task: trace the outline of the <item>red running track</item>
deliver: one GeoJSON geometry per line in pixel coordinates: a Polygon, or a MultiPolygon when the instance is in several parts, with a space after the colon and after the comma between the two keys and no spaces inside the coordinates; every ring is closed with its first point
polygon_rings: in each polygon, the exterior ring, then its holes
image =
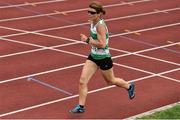
{"type": "MultiPolygon", "coordinates": [[[[114,60],[114,71],[117,76],[122,77],[128,81],[136,80],[136,98],[133,100],[128,100],[127,91],[113,86],[107,86],[99,72],[95,74],[89,84],[89,89],[90,93],[87,100],[87,110],[84,114],[74,115],[67,111],[76,105],[78,101],[78,81],[83,64],[89,51],[89,46],[67,40],[69,37],[74,41],[79,41],[79,33],[83,32],[88,33],[88,28],[84,25],[79,25],[75,27],[71,27],[52,30],[43,30],[55,27],[71,25],[73,23],[81,23],[87,21],[86,11],[74,12],[64,15],[56,15],[55,18],[61,18],[61,20],[55,20],[49,17],[41,17],[7,21],[0,22],[0,26],[4,26],[6,28],[0,28],[1,37],[7,35],[12,37],[3,37],[1,42],[0,63],[1,68],[0,73],[0,97],[4,99],[0,99],[0,114],[1,118],[31,119],[36,118],[46,119],[50,118],[73,119],[89,118],[106,119],[121,119],[126,118],[154,109],[170,104],[175,103],[180,101],[179,92],[180,88],[179,63],[180,59],[179,54],[180,49],[178,43],[180,39],[178,33],[180,28],[179,24],[175,25],[170,24],[178,23],[180,19],[178,16],[180,10],[174,10],[167,13],[160,13],[128,18],[119,18],[119,20],[111,20],[107,22],[110,30],[113,34],[110,41],[111,52],[114,60]],[[32,81],[27,81],[27,76],[34,75],[37,79],[74,94],[69,96],[55,90],[46,87],[32,81]],[[44,34],[24,33],[23,35],[19,34],[24,32],[20,30],[39,30],[44,34]],[[127,30],[132,31],[143,30],[140,35],[134,34],[128,34],[121,36],[127,30]],[[157,28],[153,30],[144,30],[148,28],[154,28],[158,26],[164,26],[161,28],[157,28]],[[36,52],[20,53],[19,52],[26,52],[31,50],[37,50],[36,52]],[[55,49],[44,47],[51,47],[56,45],[55,49]],[[45,22],[34,22],[43,20],[45,22]],[[11,31],[10,28],[16,28],[11,31]],[[62,39],[59,37],[66,37],[62,39]],[[52,35],[47,37],[46,35],[52,35]],[[169,27],[164,27],[170,25],[169,27]]],[[[179,1],[164,1],[160,0],[156,1],[152,1],[107,8],[108,12],[107,19],[126,16],[143,13],[151,12],[155,9],[169,9],[176,8],[179,1]],[[113,11],[123,11],[119,13],[113,11]]],[[[23,6],[27,9],[44,13],[49,13],[61,6],[61,10],[73,10],[87,7],[87,2],[79,0],[76,5],[72,5],[73,1],[67,1],[60,4],[46,4],[35,7],[29,6],[23,6]]],[[[3,20],[16,17],[31,15],[33,14],[18,8],[3,9],[9,11],[15,11],[11,14],[3,14],[3,20]]],[[[101,0],[106,5],[121,3],[119,2],[101,0]]],[[[21,2],[17,2],[19,5],[21,2]]],[[[6,11],[0,11],[4,13],[6,11]]]]}

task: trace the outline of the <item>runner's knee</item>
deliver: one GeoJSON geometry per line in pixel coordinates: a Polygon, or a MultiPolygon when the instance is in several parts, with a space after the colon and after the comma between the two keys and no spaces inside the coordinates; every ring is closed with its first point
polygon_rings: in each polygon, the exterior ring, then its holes
{"type": "Polygon", "coordinates": [[[81,76],[80,79],[79,83],[80,85],[84,85],[87,84],[88,79],[86,78],[88,77],[81,76]]]}
{"type": "Polygon", "coordinates": [[[117,80],[113,79],[109,82],[113,85],[116,85],[116,81],[117,80]]]}

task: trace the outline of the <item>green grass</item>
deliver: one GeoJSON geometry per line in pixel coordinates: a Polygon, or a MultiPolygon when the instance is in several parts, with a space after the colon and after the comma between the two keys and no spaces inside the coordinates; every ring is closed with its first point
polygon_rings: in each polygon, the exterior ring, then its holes
{"type": "Polygon", "coordinates": [[[154,113],[154,114],[146,116],[145,116],[137,119],[180,119],[180,105],[177,105],[169,109],[154,113]]]}

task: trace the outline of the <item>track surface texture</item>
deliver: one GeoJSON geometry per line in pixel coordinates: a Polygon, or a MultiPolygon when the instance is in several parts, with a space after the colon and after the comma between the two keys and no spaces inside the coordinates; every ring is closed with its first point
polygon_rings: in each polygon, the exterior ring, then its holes
{"type": "Polygon", "coordinates": [[[86,112],[82,114],[72,114],[68,112],[78,103],[78,83],[82,68],[89,53],[90,46],[80,42],[80,33],[89,34],[89,26],[87,8],[90,1],[82,0],[49,0],[0,0],[0,83],[0,118],[3,119],[92,119],[124,119],[171,104],[180,102],[180,38],[179,34],[180,30],[180,0],[99,0],[104,6],[107,13],[104,17],[110,32],[110,39],[109,43],[110,49],[114,63],[114,68],[115,75],[129,81],[134,81],[136,86],[136,96],[133,100],[129,100],[126,90],[113,86],[107,85],[103,79],[99,71],[94,75],[89,83],[89,90],[86,107],[86,112]],[[30,81],[29,77],[33,77],[30,81]]]}

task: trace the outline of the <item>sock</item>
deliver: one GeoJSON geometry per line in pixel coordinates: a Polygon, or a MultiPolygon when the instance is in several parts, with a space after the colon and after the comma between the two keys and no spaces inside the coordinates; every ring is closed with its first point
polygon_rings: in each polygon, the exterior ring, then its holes
{"type": "Polygon", "coordinates": [[[78,105],[82,108],[84,108],[84,106],[82,105],[78,105]]]}
{"type": "Polygon", "coordinates": [[[132,86],[130,85],[128,89],[129,90],[130,90],[132,86]]]}

